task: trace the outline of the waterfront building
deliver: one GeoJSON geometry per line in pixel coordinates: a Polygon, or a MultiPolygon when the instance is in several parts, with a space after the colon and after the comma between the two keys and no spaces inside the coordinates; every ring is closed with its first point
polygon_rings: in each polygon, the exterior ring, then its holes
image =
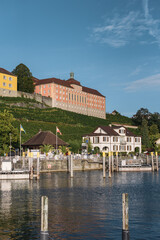
{"type": "Polygon", "coordinates": [[[92,116],[105,119],[106,117],[105,97],[101,93],[94,89],[85,87],[80,84],[80,82],[74,79],[74,73],[70,73],[70,78],[67,80],[63,80],[55,78],[42,79],[42,80],[35,79],[35,93],[40,94],[43,96],[50,97],[52,100],[52,107],[55,107],[69,111],[78,113],[90,116],[92,116]]]}
{"type": "Polygon", "coordinates": [[[83,140],[87,142],[90,141],[91,144],[93,149],[97,148],[101,151],[108,152],[112,151],[113,152],[125,152],[129,153],[130,152],[134,152],[136,149],[140,154],[141,152],[141,137],[134,134],[124,126],[99,126],[91,133],[83,136],[83,140]]]}
{"type": "Polygon", "coordinates": [[[0,96],[9,96],[13,97],[12,96],[16,97],[17,95],[17,76],[16,76],[10,72],[2,68],[0,68],[0,96]]]}
{"type": "Polygon", "coordinates": [[[22,147],[26,149],[40,149],[41,146],[45,145],[49,145],[53,146],[56,150],[56,147],[63,146],[65,146],[69,145],[57,136],[56,138],[56,135],[50,131],[42,131],[40,130],[39,132],[26,142],[22,144],[22,147]]]}

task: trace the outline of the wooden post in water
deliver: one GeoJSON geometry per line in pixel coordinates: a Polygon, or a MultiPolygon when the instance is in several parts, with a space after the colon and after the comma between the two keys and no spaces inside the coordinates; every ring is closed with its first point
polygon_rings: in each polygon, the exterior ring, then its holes
{"type": "Polygon", "coordinates": [[[152,166],[152,171],[154,171],[154,165],[153,152],[151,152],[151,156],[152,166]]]}
{"type": "Polygon", "coordinates": [[[71,152],[69,150],[68,152],[68,173],[70,173],[70,156],[71,152]]]}
{"type": "Polygon", "coordinates": [[[33,158],[31,156],[29,160],[30,162],[30,178],[32,181],[33,177],[33,158]]]}
{"type": "Polygon", "coordinates": [[[111,168],[113,173],[114,171],[114,157],[113,152],[111,152],[111,157],[112,167],[111,168]]]}
{"type": "Polygon", "coordinates": [[[111,178],[111,152],[109,152],[109,178],[111,178]]]}
{"type": "Polygon", "coordinates": [[[73,178],[73,157],[71,153],[70,158],[70,177],[73,178]]]}
{"type": "Polygon", "coordinates": [[[103,178],[107,177],[106,176],[105,163],[105,152],[103,152],[103,178]]]}
{"type": "Polygon", "coordinates": [[[118,172],[119,171],[118,160],[118,152],[116,152],[116,171],[118,172]]]}
{"type": "Polygon", "coordinates": [[[48,228],[48,197],[46,196],[42,196],[41,199],[41,238],[39,239],[43,240],[47,240],[49,239],[48,228]]]}
{"type": "Polygon", "coordinates": [[[159,165],[158,160],[158,153],[157,152],[155,153],[156,157],[156,170],[159,171],[159,166],[158,163],[159,165]]]}
{"type": "Polygon", "coordinates": [[[37,152],[37,180],[39,180],[40,176],[40,165],[39,152],[37,152]]]}
{"type": "Polygon", "coordinates": [[[148,153],[147,156],[147,166],[149,164],[148,157],[148,153]]]}
{"type": "Polygon", "coordinates": [[[128,209],[129,211],[128,204],[128,193],[123,193],[122,196],[122,214],[123,214],[122,216],[123,220],[122,235],[122,240],[129,240],[129,216],[128,211],[129,213],[128,209]]]}

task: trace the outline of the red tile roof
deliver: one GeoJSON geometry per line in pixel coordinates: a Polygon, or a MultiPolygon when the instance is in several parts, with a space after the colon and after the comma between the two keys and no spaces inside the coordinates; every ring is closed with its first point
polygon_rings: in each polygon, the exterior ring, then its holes
{"type": "Polygon", "coordinates": [[[0,73],[2,73],[10,75],[15,76],[14,74],[2,68],[0,68],[0,73]]]}
{"type": "MultiPolygon", "coordinates": [[[[43,79],[38,81],[35,85],[39,85],[53,83],[64,86],[70,88],[74,89],[73,88],[71,85],[73,84],[81,86],[80,82],[72,78],[71,78],[67,80],[63,80],[55,78],[50,78],[46,79],[43,79]]],[[[104,96],[96,90],[91,88],[89,88],[82,86],[82,91],[88,93],[95,95],[101,96],[102,97],[106,97],[104,96]]]]}
{"type": "MultiPolygon", "coordinates": [[[[56,147],[56,135],[54,134],[50,131],[39,131],[39,132],[26,142],[23,144],[22,145],[22,146],[27,147],[39,146],[44,145],[48,145],[48,144],[53,146],[56,147]]],[[[57,145],[59,146],[63,146],[68,144],[61,139],[57,137],[57,145]]]]}

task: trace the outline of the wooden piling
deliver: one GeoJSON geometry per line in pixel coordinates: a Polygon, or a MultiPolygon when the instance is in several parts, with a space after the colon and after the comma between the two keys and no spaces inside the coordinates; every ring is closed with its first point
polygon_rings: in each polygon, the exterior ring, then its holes
{"type": "Polygon", "coordinates": [[[70,158],[70,177],[73,178],[73,157],[71,153],[70,158]]]}
{"type": "Polygon", "coordinates": [[[111,166],[112,164],[111,169],[113,173],[114,171],[114,156],[112,151],[111,153],[111,162],[112,162],[111,166]]]}
{"type": "Polygon", "coordinates": [[[71,170],[70,163],[71,162],[70,159],[71,152],[69,150],[68,155],[68,173],[70,173],[70,168],[71,170]]]}
{"type": "Polygon", "coordinates": [[[118,160],[118,152],[116,152],[116,171],[118,172],[119,171],[118,160]]]}
{"type": "Polygon", "coordinates": [[[31,158],[29,159],[30,163],[30,178],[32,181],[33,177],[33,159],[31,158]]]}
{"type": "Polygon", "coordinates": [[[40,164],[39,153],[37,153],[37,180],[39,180],[40,176],[40,164]]]}
{"type": "Polygon", "coordinates": [[[129,240],[129,215],[128,211],[129,213],[128,202],[128,193],[123,193],[122,196],[122,215],[123,213],[122,218],[123,223],[122,228],[122,240],[129,240]]]}
{"type": "Polygon", "coordinates": [[[111,178],[111,152],[109,152],[109,178],[111,178]]]}
{"type": "Polygon", "coordinates": [[[46,196],[42,196],[41,199],[41,238],[39,239],[44,240],[48,240],[49,236],[48,231],[48,197],[46,196]]]}
{"type": "Polygon", "coordinates": [[[106,176],[105,163],[105,152],[103,152],[103,178],[107,177],[106,176]]]}
{"type": "Polygon", "coordinates": [[[159,167],[158,158],[158,153],[157,152],[155,153],[156,157],[156,170],[159,171],[159,167]]]}
{"type": "Polygon", "coordinates": [[[154,171],[154,165],[153,152],[151,152],[151,156],[152,166],[152,171],[154,171]]]}

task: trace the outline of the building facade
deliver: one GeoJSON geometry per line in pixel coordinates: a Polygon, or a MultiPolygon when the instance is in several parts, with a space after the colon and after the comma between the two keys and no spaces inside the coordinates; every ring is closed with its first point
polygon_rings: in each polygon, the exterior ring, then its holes
{"type": "Polygon", "coordinates": [[[99,126],[91,133],[87,135],[83,136],[83,140],[88,141],[90,141],[91,144],[93,149],[97,148],[101,151],[108,152],[127,152],[127,153],[131,152],[135,152],[136,149],[140,154],[141,152],[141,137],[135,135],[126,128],[123,126],[112,126],[114,127],[108,126],[99,126]]]}
{"type": "Polygon", "coordinates": [[[105,119],[106,117],[106,109],[105,96],[104,96],[96,90],[82,86],[79,81],[75,80],[74,77],[74,73],[70,73],[70,79],[66,80],[63,80],[55,78],[43,79],[41,80],[35,79],[35,93],[40,94],[44,96],[52,98],[52,107],[55,107],[60,108],[65,110],[96,117],[105,119]]]}
{"type": "Polygon", "coordinates": [[[17,76],[16,76],[10,72],[2,68],[0,68],[0,95],[3,96],[9,96],[13,97],[12,96],[16,97],[17,95],[17,76]]]}

